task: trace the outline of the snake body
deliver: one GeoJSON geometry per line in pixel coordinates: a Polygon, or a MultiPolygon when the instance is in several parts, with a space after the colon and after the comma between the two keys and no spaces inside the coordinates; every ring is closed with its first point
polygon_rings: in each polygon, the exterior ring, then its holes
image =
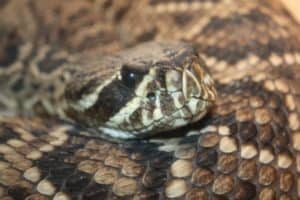
{"type": "Polygon", "coordinates": [[[176,1],[169,0],[162,2],[154,0],[123,1],[27,1],[10,0],[0,3],[1,14],[0,27],[0,106],[1,110],[0,125],[0,199],[204,199],[246,199],[300,199],[300,67],[300,42],[298,25],[278,1],[242,1],[224,0],[176,1]],[[129,138],[157,134],[151,138],[113,142],[97,135],[104,132],[113,137],[129,138]],[[169,98],[177,91],[185,100],[182,107],[174,107],[177,98],[169,98]],[[132,115],[137,110],[151,106],[151,100],[155,99],[155,108],[143,109],[132,115]],[[145,115],[146,110],[153,114],[145,121],[141,120],[145,115]],[[195,98],[197,106],[191,106],[189,100],[195,98]],[[32,115],[36,116],[10,117],[6,115],[32,115]],[[113,89],[116,85],[126,91],[113,89]],[[67,115],[75,121],[64,120],[67,115]],[[155,120],[161,115],[166,116],[161,120],[155,120]],[[117,130],[111,132],[102,127],[117,130]],[[180,123],[173,119],[186,120],[180,123]],[[126,81],[122,78],[133,76],[126,81]],[[110,109],[108,102],[114,103],[110,109]],[[150,119],[151,125],[145,128],[150,119]],[[190,122],[194,124],[181,127],[190,122]],[[124,119],[129,121],[123,125],[124,119]],[[104,94],[99,94],[109,88],[104,94]]]}

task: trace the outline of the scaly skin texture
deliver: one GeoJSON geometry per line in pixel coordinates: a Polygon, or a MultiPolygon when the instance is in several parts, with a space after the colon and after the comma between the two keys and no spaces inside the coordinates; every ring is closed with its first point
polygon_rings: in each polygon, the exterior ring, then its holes
{"type": "MultiPolygon", "coordinates": [[[[148,40],[184,40],[192,43],[206,62],[217,84],[218,98],[211,112],[201,121],[191,126],[174,131],[170,135],[178,137],[148,139],[117,144],[104,140],[89,138],[93,134],[77,125],[54,119],[45,119],[38,117],[31,119],[1,117],[0,134],[0,199],[176,199],[243,199],[283,200],[300,198],[300,70],[300,42],[298,26],[277,1],[257,1],[205,0],[189,3],[169,0],[164,2],[139,0],[135,1],[56,1],[22,1],[24,5],[19,5],[20,1],[6,1],[0,3],[1,15],[1,28],[0,75],[10,76],[9,85],[18,90],[18,80],[35,80],[41,83],[42,74],[50,74],[42,67],[37,70],[34,58],[41,56],[40,49],[47,45],[50,49],[57,48],[65,55],[85,51],[88,55],[98,51],[107,53],[148,40]],[[99,41],[99,33],[106,37],[99,41]],[[58,19],[58,23],[53,23],[53,19],[58,19]]],[[[10,97],[0,96],[3,103],[2,107],[8,108],[4,114],[18,110],[13,100],[2,100],[10,97]]],[[[15,89],[14,96],[23,95],[15,89]]],[[[58,91],[54,89],[50,95],[58,91]]]]}

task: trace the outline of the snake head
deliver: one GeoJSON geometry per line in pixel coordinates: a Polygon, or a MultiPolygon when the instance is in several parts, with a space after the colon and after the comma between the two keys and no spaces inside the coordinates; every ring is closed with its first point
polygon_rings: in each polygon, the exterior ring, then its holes
{"type": "MultiPolygon", "coordinates": [[[[87,67],[78,69],[74,74],[72,79],[67,85],[65,92],[67,101],[69,105],[68,113],[71,118],[90,127],[97,128],[100,132],[115,138],[127,139],[139,137],[145,137],[177,128],[196,121],[202,118],[212,105],[216,97],[216,93],[213,81],[206,69],[204,63],[198,55],[194,48],[187,44],[183,43],[162,43],[150,42],[135,47],[116,54],[111,56],[104,57],[87,67]]],[[[90,59],[89,63],[93,63],[90,59]]]]}

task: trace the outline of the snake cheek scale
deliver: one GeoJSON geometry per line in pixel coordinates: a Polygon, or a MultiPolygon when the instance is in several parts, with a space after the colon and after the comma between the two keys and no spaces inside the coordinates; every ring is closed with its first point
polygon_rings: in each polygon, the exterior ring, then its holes
{"type": "Polygon", "coordinates": [[[124,199],[144,200],[148,199],[223,200],[237,199],[242,200],[288,200],[300,198],[300,52],[299,26],[277,0],[209,0],[191,1],[125,0],[119,1],[99,0],[95,1],[85,0],[3,0],[0,4],[0,200],[15,200],[124,199]],[[111,137],[118,137],[123,141],[117,143],[96,136],[102,131],[111,137]],[[182,99],[185,105],[178,110],[175,104],[182,99]],[[193,125],[181,127],[181,125],[194,121],[193,125]],[[109,107],[108,101],[115,102],[113,107],[109,107]],[[161,114],[168,116],[157,121],[161,114]],[[146,137],[134,141],[132,137],[146,137]],[[70,116],[74,121],[64,120],[70,116]],[[168,127],[168,123],[173,123],[174,127],[168,127]],[[149,116],[140,113],[150,112],[149,116]]]}

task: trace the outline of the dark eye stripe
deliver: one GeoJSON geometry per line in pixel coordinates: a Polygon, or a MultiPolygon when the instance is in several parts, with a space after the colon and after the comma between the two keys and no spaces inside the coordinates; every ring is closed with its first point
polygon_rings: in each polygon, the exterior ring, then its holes
{"type": "MultiPolygon", "coordinates": [[[[130,101],[135,97],[135,87],[129,87],[124,85],[123,80],[116,78],[108,85],[103,88],[98,95],[98,98],[96,102],[92,107],[85,111],[87,117],[90,117],[92,121],[93,120],[104,123],[110,118],[116,114],[130,101]]],[[[142,79],[135,83],[138,85],[142,79]]]]}

